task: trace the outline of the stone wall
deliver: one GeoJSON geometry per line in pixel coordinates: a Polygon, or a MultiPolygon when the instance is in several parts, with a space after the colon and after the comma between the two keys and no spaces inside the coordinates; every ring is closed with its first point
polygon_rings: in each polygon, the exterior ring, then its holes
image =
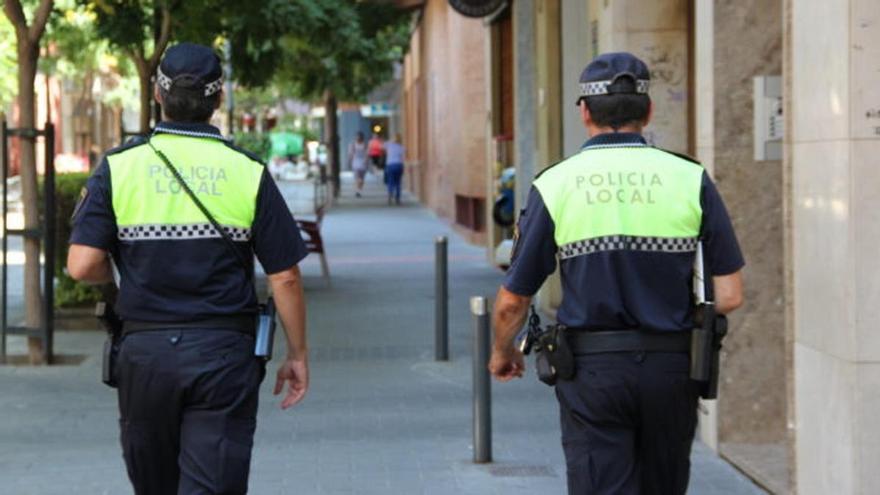
{"type": "Polygon", "coordinates": [[[785,437],[785,325],[783,297],[783,197],[781,161],[753,161],[753,76],[782,74],[782,3],[777,1],[753,0],[723,0],[714,3],[714,178],[730,212],[747,264],[744,272],[746,305],[731,316],[730,334],[726,340],[723,367],[724,372],[718,405],[719,435],[721,442],[748,443],[782,442],[785,437]]]}
{"type": "Polygon", "coordinates": [[[419,66],[424,90],[421,94],[424,129],[419,138],[422,151],[420,170],[424,175],[422,200],[441,216],[455,220],[455,194],[473,197],[485,198],[488,137],[485,132],[489,105],[486,89],[489,74],[484,47],[489,34],[480,20],[466,18],[454,12],[445,0],[430,0],[425,7],[419,30],[421,52],[419,66]]]}
{"type": "Polygon", "coordinates": [[[688,2],[684,0],[655,0],[601,1],[595,0],[590,9],[591,21],[596,20],[596,36],[599,53],[615,51],[630,51],[647,63],[651,71],[651,86],[650,93],[654,107],[654,119],[645,130],[645,137],[653,144],[678,152],[688,152],[688,60],[689,56],[688,39],[688,2]]]}

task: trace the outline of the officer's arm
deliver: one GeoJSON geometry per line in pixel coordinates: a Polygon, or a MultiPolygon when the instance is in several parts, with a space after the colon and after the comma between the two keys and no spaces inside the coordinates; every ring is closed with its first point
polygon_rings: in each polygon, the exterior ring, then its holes
{"type": "Polygon", "coordinates": [[[108,255],[106,251],[86,245],[76,244],[71,244],[69,250],[67,264],[68,275],[73,279],[91,284],[99,284],[108,283],[113,281],[112,270],[108,255]]]}
{"type": "Polygon", "coordinates": [[[513,344],[515,337],[524,324],[527,316],[529,306],[531,301],[531,297],[516,294],[501,286],[497,294],[493,315],[494,341],[493,350],[504,353],[513,352],[514,348],[513,344]]]}
{"type": "Polygon", "coordinates": [[[287,355],[288,359],[292,359],[300,361],[305,360],[307,355],[306,329],[306,308],[299,267],[295,266],[291,268],[268,276],[268,278],[279,316],[285,329],[288,344],[287,355]]]}
{"type": "Polygon", "coordinates": [[[282,392],[286,381],[288,384],[288,390],[281,404],[282,409],[286,409],[300,402],[306,394],[309,385],[308,352],[306,339],[305,304],[300,272],[297,266],[268,275],[277,310],[285,330],[287,338],[287,357],[278,370],[274,391],[276,395],[282,392]]]}
{"type": "Polygon", "coordinates": [[[739,308],[743,303],[743,290],[742,269],[731,274],[713,277],[713,284],[715,299],[715,311],[721,314],[727,314],[739,308]]]}

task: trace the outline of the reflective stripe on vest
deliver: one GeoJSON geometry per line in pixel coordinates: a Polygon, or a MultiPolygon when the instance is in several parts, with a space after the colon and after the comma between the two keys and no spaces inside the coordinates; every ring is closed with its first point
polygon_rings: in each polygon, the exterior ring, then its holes
{"type": "MultiPolygon", "coordinates": [[[[128,241],[167,239],[194,239],[220,237],[205,217],[156,154],[145,144],[109,156],[113,209],[119,229],[118,239],[128,241]]],[[[247,241],[250,237],[250,229],[255,216],[257,195],[263,170],[262,164],[231,148],[219,140],[194,138],[167,134],[157,134],[152,139],[154,146],[164,152],[208,210],[236,241],[247,241]]]]}
{"type": "Polygon", "coordinates": [[[656,251],[663,252],[691,252],[695,250],[702,218],[700,199],[703,169],[700,165],[655,148],[645,147],[628,147],[588,148],[547,170],[536,179],[534,184],[540,194],[555,225],[555,240],[562,259],[610,250],[656,251]]]}

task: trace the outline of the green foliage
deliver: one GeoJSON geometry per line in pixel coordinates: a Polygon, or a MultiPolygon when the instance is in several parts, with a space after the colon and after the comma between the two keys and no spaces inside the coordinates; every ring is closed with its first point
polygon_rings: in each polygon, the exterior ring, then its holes
{"type": "Polygon", "coordinates": [[[16,46],[16,40],[14,28],[5,15],[0,17],[0,109],[8,109],[9,105],[14,101],[17,95],[17,71],[18,73],[16,46]]]}
{"type": "Polygon", "coordinates": [[[62,307],[85,306],[99,302],[102,298],[102,294],[97,287],[88,285],[74,280],[65,274],[57,275],[55,290],[55,307],[62,307]]]}
{"type": "Polygon", "coordinates": [[[360,2],[355,3],[344,0],[322,0],[318,3],[325,10],[311,25],[302,26],[303,31],[295,30],[279,41],[286,56],[275,81],[288,81],[296,95],[306,99],[316,100],[322,98],[325,91],[330,91],[343,100],[361,100],[371,91],[391,77],[394,63],[403,57],[403,51],[409,41],[410,14],[387,4],[360,2]]]}
{"type": "Polygon", "coordinates": [[[70,220],[90,174],[84,173],[69,173],[56,175],[56,242],[55,273],[56,277],[55,302],[57,307],[83,305],[99,301],[101,296],[100,291],[95,287],[73,280],[64,272],[68,251],[68,242],[71,231],[71,225],[70,220]]]}
{"type": "Polygon", "coordinates": [[[95,18],[95,31],[98,37],[108,41],[112,47],[126,51],[141,50],[145,43],[153,39],[154,9],[159,5],[159,1],[145,0],[76,0],[79,5],[86,8],[95,18]]]}
{"type": "Polygon", "coordinates": [[[234,143],[238,146],[261,158],[264,161],[268,159],[272,145],[270,138],[264,134],[253,132],[240,132],[235,134],[234,143]]]}

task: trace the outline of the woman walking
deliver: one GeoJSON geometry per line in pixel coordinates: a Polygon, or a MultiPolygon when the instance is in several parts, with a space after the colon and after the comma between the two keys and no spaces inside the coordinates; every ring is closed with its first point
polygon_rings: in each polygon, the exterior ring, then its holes
{"type": "Polygon", "coordinates": [[[355,193],[356,197],[361,197],[364,183],[364,179],[367,171],[368,166],[367,145],[364,139],[364,135],[361,131],[356,134],[356,140],[349,145],[348,156],[349,164],[355,174],[356,189],[355,193]]]}
{"type": "Polygon", "coordinates": [[[391,204],[392,198],[399,206],[401,191],[401,181],[404,170],[404,160],[405,150],[401,143],[400,134],[395,134],[393,139],[385,143],[384,147],[385,151],[386,163],[385,172],[388,191],[388,204],[391,204]]]}

